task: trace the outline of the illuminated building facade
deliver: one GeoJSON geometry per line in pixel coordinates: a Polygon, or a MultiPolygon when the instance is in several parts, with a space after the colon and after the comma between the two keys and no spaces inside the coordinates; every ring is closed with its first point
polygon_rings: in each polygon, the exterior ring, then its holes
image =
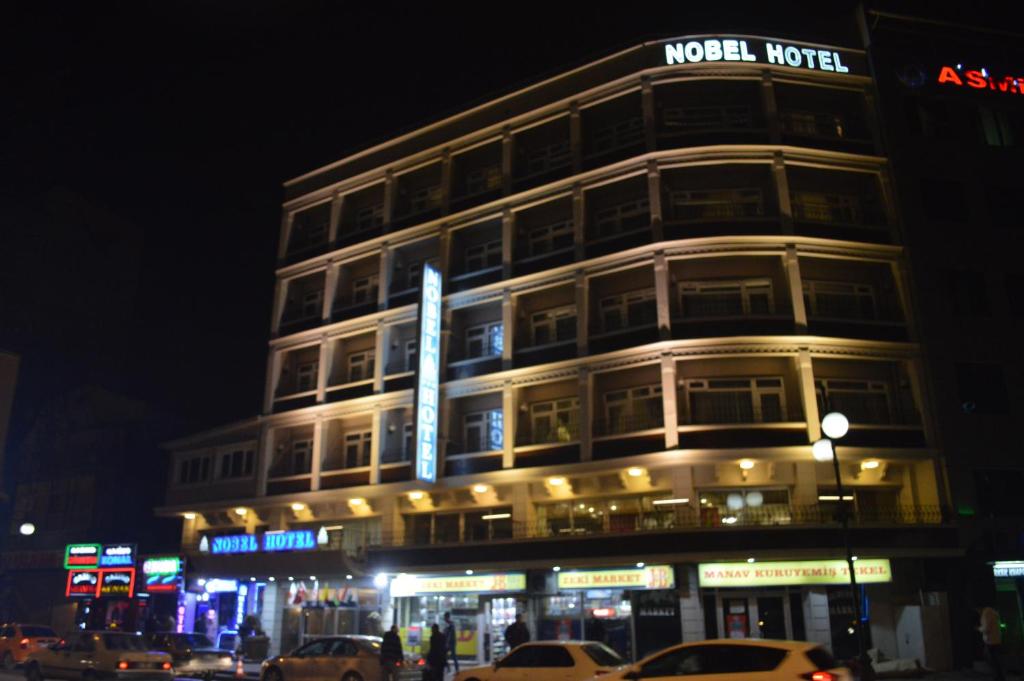
{"type": "MultiPolygon", "coordinates": [[[[503,652],[501,631],[519,610],[536,637],[600,638],[632,658],[680,640],[735,636],[806,638],[852,656],[852,604],[836,559],[843,555],[833,467],[810,456],[826,411],[842,410],[853,424],[838,449],[871,618],[873,643],[895,658],[903,604],[915,601],[922,632],[945,616],[945,582],[930,582],[924,603],[922,573],[945,575],[944,559],[957,551],[921,356],[902,230],[866,56],[858,50],[747,36],[700,36],[639,45],[374,147],[286,183],[264,413],[257,418],[170,444],[174,459],[164,514],[184,516],[183,543],[196,575],[260,583],[264,625],[283,648],[309,634],[370,629],[375,607],[415,646],[424,626],[451,609],[462,632],[460,656],[487,661],[503,652]],[[435,267],[442,277],[437,419],[424,421],[423,283],[435,267]],[[298,530],[317,532],[317,550],[234,556],[211,555],[215,537],[298,530]],[[436,423],[435,482],[423,482],[424,428],[436,423]],[[302,604],[326,605],[302,616],[302,604]]],[[[917,656],[935,669],[949,665],[942,646],[922,635],[917,656]]]]}

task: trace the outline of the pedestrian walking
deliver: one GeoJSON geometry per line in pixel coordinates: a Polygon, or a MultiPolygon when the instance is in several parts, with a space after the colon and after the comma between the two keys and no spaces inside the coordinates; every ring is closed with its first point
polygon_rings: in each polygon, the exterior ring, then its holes
{"type": "Polygon", "coordinates": [[[459,665],[457,655],[457,630],[449,612],[445,612],[443,616],[445,625],[444,632],[447,652],[451,659],[456,675],[459,671],[459,665]]]}
{"type": "Polygon", "coordinates": [[[505,638],[510,650],[530,640],[530,634],[528,628],[522,621],[522,615],[517,613],[514,622],[507,627],[504,633],[505,638]]]}
{"type": "Polygon", "coordinates": [[[383,634],[381,646],[380,661],[382,669],[381,681],[398,681],[404,661],[404,657],[401,640],[398,634],[399,629],[397,624],[393,624],[390,629],[383,634]]]}
{"type": "Polygon", "coordinates": [[[979,611],[980,623],[978,629],[981,633],[985,648],[987,660],[991,668],[994,681],[1004,681],[1001,657],[1002,634],[998,612],[990,606],[983,606],[979,611]]]}
{"type": "Polygon", "coordinates": [[[437,623],[431,625],[431,634],[428,652],[426,660],[428,667],[430,681],[444,681],[444,677],[446,666],[447,649],[444,634],[440,629],[437,623]]]}

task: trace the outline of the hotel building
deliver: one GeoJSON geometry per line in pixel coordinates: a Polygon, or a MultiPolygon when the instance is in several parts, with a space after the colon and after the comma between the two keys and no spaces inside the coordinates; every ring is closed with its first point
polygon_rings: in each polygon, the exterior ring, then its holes
{"type": "Polygon", "coordinates": [[[259,613],[276,652],[320,633],[373,632],[395,620],[413,647],[442,612],[452,611],[460,631],[459,656],[487,662],[504,652],[503,630],[517,610],[535,638],[599,638],[632,659],[679,640],[742,636],[818,640],[846,658],[857,648],[837,509],[848,507],[873,646],[900,657],[905,634],[930,668],[948,667],[948,563],[958,550],[926,381],[902,227],[866,55],[854,49],[723,34],[639,44],[339,160],[286,183],[264,409],[260,416],[170,443],[172,466],[163,515],[183,517],[182,548],[188,563],[182,627],[230,628],[244,613],[259,613]],[[421,284],[434,267],[441,273],[440,392],[434,482],[420,480],[416,382],[429,363],[419,356],[421,284]],[[837,445],[845,496],[841,501],[831,463],[811,457],[823,414],[845,412],[852,426],[837,445]]]}

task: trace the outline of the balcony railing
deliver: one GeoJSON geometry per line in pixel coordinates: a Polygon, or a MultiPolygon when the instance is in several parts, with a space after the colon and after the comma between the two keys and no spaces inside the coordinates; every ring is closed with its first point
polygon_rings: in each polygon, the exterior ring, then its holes
{"type": "Polygon", "coordinates": [[[579,440],[579,424],[574,422],[559,423],[547,428],[541,428],[525,429],[517,435],[516,444],[520,446],[546,444],[554,444],[575,442],[579,440]]]}
{"type": "Polygon", "coordinates": [[[625,415],[612,418],[600,418],[594,420],[594,436],[605,436],[620,435],[665,427],[664,426],[664,414],[660,411],[656,413],[642,412],[630,415],[625,415]]]}
{"type": "MultiPolygon", "coordinates": [[[[723,532],[733,528],[768,527],[793,527],[838,526],[837,506],[815,504],[786,506],[774,505],[760,509],[746,508],[733,514],[714,508],[696,509],[688,505],[648,512],[607,515],[601,518],[550,518],[533,522],[513,522],[485,540],[446,534],[430,537],[423,533],[385,533],[380,539],[380,546],[410,546],[455,545],[468,543],[578,537],[699,530],[719,527],[723,532]]],[[[942,506],[900,505],[881,508],[853,509],[849,519],[852,527],[890,527],[946,524],[951,522],[951,512],[942,506]]]]}

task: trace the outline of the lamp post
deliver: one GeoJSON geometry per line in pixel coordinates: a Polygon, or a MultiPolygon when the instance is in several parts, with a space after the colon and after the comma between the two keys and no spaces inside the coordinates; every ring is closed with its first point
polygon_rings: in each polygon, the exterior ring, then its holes
{"type": "Polygon", "coordinates": [[[832,460],[839,503],[839,516],[841,524],[850,581],[850,592],[854,607],[855,622],[858,644],[858,658],[861,666],[860,677],[862,681],[874,681],[875,676],[867,651],[866,632],[863,621],[854,565],[854,558],[850,539],[848,510],[845,505],[844,492],[835,442],[848,432],[849,422],[846,416],[839,412],[829,412],[822,420],[821,427],[825,437],[812,444],[812,453],[815,459],[822,462],[832,460]]]}

